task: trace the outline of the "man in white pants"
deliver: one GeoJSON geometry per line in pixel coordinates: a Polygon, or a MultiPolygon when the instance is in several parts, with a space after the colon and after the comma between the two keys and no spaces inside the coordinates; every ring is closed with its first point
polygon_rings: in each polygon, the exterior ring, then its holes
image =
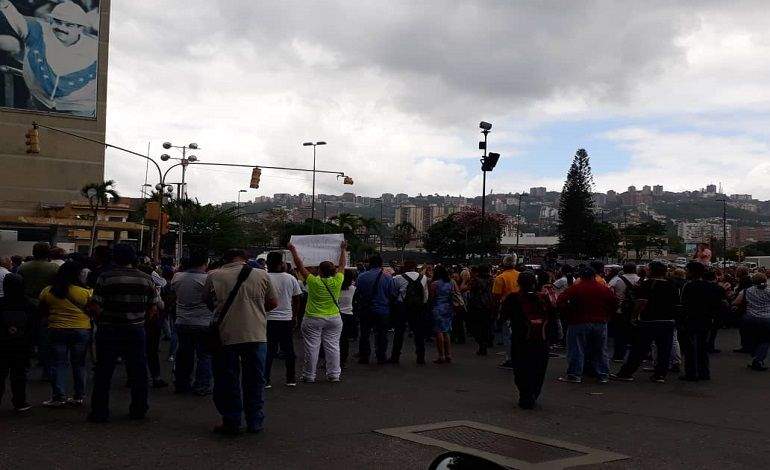
{"type": "Polygon", "coordinates": [[[339,300],[344,279],[344,271],[346,263],[346,242],[342,241],[340,257],[336,267],[331,261],[323,261],[318,268],[318,275],[311,274],[305,266],[295,246],[289,243],[288,249],[291,251],[298,274],[306,280],[308,295],[306,310],[301,329],[304,345],[304,368],[301,381],[311,383],[315,381],[319,351],[322,344],[324,349],[326,365],[327,380],[334,382],[339,382],[341,373],[339,344],[343,323],[340,315],[339,300]]]}

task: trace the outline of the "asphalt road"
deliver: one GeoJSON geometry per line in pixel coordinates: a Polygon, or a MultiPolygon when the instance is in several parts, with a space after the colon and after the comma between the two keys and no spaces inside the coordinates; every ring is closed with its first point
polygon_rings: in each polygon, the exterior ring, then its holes
{"type": "MultiPolygon", "coordinates": [[[[455,348],[455,364],[418,366],[406,355],[400,366],[352,365],[344,371],[342,383],[301,384],[293,390],[282,386],[283,365],[279,361],[274,368],[274,388],[267,391],[265,433],[224,439],[209,432],[219,420],[210,397],[175,396],[171,389],[153,390],[148,420],[136,422],[120,417],[127,412],[127,396],[122,370],[117,374],[112,397],[113,422],[101,425],[85,423],[85,409],[51,410],[36,406],[28,416],[18,416],[11,412],[7,397],[0,408],[0,469],[72,468],[266,468],[297,469],[324,468],[369,469],[423,469],[443,450],[374,433],[378,429],[459,420],[469,420],[628,455],[630,459],[594,467],[646,469],[678,468],[721,469],[766,467],[770,459],[770,405],[770,374],[746,370],[747,356],[726,352],[713,356],[713,381],[706,383],[685,383],[670,377],[668,384],[654,384],[646,380],[649,373],[639,371],[636,382],[601,385],[589,382],[579,385],[557,383],[555,379],[565,370],[565,359],[552,359],[541,402],[542,408],[532,411],[518,410],[511,372],[495,368],[500,356],[476,357],[473,344],[455,348]]],[[[31,401],[37,405],[49,396],[49,386],[34,379],[30,384],[31,401]]],[[[722,331],[718,345],[730,352],[738,342],[734,331],[722,331]]]]}

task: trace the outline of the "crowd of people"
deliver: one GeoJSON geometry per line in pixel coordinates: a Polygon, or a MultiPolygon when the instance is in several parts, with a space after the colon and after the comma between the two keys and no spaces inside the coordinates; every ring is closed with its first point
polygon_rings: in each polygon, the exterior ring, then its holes
{"type": "Polygon", "coordinates": [[[1,258],[0,268],[0,400],[9,377],[13,407],[21,413],[31,409],[26,392],[31,360],[36,358],[43,378],[51,383],[51,396],[41,405],[52,408],[85,406],[88,357],[94,366],[88,421],[107,422],[110,418],[110,392],[113,373],[123,363],[131,393],[129,418],[142,420],[149,410],[148,389],[169,387],[162,374],[160,347],[162,337],[169,338],[168,361],[173,362],[173,393],[212,396],[223,422],[214,431],[230,436],[245,431],[258,434],[263,428],[265,390],[271,388],[275,360],[283,361],[286,387],[319,381],[340,382],[352,355],[361,364],[400,364],[404,355],[406,338],[412,338],[415,364],[425,366],[431,349],[433,364],[446,368],[454,362],[453,346],[474,339],[480,357],[501,346],[506,358],[498,367],[513,370],[521,408],[534,409],[541,393],[549,360],[566,352],[567,368],[559,381],[576,384],[593,377],[600,383],[632,381],[639,368],[650,369],[652,382],[664,383],[671,372],[690,382],[711,380],[709,356],[718,353],[715,340],[722,327],[740,327],[741,347],[735,351],[753,355],[748,368],[763,372],[770,343],[770,293],[763,270],[752,273],[741,267],[724,271],[695,259],[683,269],[656,262],[643,266],[606,267],[600,262],[532,269],[517,265],[515,257],[506,256],[498,266],[422,265],[408,259],[400,266],[385,266],[379,254],[354,267],[348,267],[344,241],[337,259],[306,267],[299,249],[289,244],[290,259],[281,251],[270,252],[265,260],[252,260],[244,250],[229,249],[220,260],[211,261],[207,252],[194,250],[176,267],[168,260],[155,265],[126,244],[96,247],[92,257],[67,253],[42,242],[34,246],[32,258],[1,258]],[[297,375],[295,339],[302,341],[302,364],[297,375]]]}

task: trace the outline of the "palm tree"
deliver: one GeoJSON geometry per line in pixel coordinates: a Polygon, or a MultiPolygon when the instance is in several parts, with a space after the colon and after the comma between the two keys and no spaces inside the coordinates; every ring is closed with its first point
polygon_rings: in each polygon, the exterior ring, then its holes
{"type": "Polygon", "coordinates": [[[361,220],[359,216],[354,214],[348,213],[341,213],[336,216],[332,217],[332,220],[336,220],[338,226],[342,232],[348,232],[351,234],[356,234],[358,230],[361,225],[361,220]]]}
{"type": "Polygon", "coordinates": [[[401,261],[403,264],[405,252],[406,246],[415,238],[417,231],[413,224],[407,221],[404,221],[394,226],[392,236],[395,245],[401,249],[401,261]]]}
{"type": "Polygon", "coordinates": [[[360,220],[361,227],[365,230],[365,239],[368,244],[372,236],[377,233],[380,228],[380,221],[375,218],[361,217],[360,220]]]}
{"type": "Polygon", "coordinates": [[[117,191],[113,187],[115,183],[112,179],[99,183],[90,183],[85,185],[81,190],[81,195],[88,199],[93,218],[92,223],[89,256],[93,254],[94,247],[96,242],[96,232],[98,213],[100,209],[107,209],[110,202],[115,202],[119,201],[120,197],[117,191]]]}

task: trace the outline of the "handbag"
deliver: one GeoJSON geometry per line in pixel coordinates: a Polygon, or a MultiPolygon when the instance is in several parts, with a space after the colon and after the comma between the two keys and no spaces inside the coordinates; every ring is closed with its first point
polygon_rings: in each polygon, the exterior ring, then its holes
{"type": "Polygon", "coordinates": [[[457,310],[463,311],[467,311],[467,307],[466,304],[465,299],[460,291],[456,289],[456,283],[452,280],[452,301],[453,307],[457,310]]]}
{"type": "Polygon", "coordinates": [[[224,305],[218,313],[217,317],[209,326],[206,333],[206,347],[210,353],[220,352],[223,346],[219,329],[235,299],[240,288],[243,283],[249,276],[252,270],[251,266],[244,265],[238,276],[236,283],[229,294],[224,305]]]}

